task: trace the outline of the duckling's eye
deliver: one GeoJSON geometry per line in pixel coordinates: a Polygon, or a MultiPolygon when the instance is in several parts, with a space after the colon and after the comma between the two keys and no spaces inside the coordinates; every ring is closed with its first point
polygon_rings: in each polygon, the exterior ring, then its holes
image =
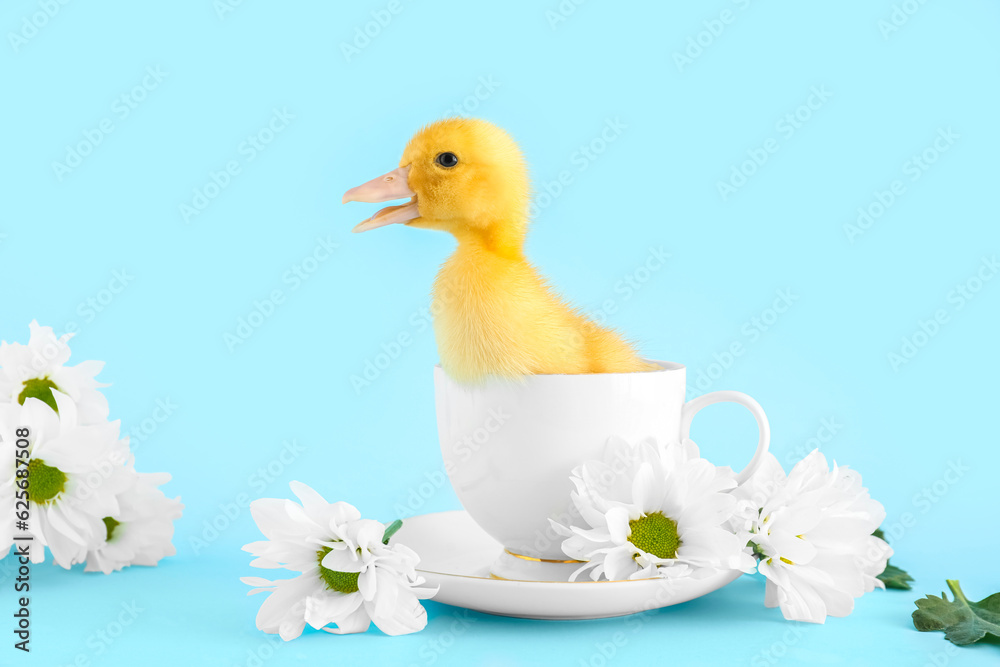
{"type": "Polygon", "coordinates": [[[452,168],[458,164],[458,158],[453,152],[442,152],[436,157],[435,162],[441,166],[447,168],[452,168]]]}

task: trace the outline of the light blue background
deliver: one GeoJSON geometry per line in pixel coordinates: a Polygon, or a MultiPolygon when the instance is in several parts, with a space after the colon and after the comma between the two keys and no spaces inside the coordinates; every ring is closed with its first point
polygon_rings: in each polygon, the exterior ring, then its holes
{"type": "MultiPolygon", "coordinates": [[[[0,338],[25,341],[33,317],[61,332],[75,324],[74,360],[103,359],[112,413],[133,436],[140,470],[168,470],[187,508],[175,534],[178,554],[155,569],[135,568],[107,577],[35,567],[33,665],[254,664],[248,651],[268,656],[265,665],[357,663],[470,665],[603,664],[597,646],[624,630],[628,639],[608,665],[664,659],[672,664],[994,664],[1000,647],[982,644],[950,654],[941,633],[917,634],[909,620],[914,600],[958,577],[973,599],[998,591],[996,513],[999,279],[988,283],[960,309],[954,291],[1000,250],[996,208],[1000,8],[986,0],[903,2],[913,13],[888,33],[894,2],[585,3],[551,26],[558,3],[407,2],[363,49],[348,58],[341,47],[390,3],[244,3],[219,16],[211,0],[172,3],[68,3],[16,49],[7,35],[0,51],[4,88],[0,232],[0,338]],[[275,650],[253,624],[260,597],[247,598],[238,577],[255,573],[238,547],[259,537],[248,511],[234,504],[256,496],[287,496],[287,481],[297,478],[380,519],[459,507],[450,487],[420,486],[440,468],[430,377],[437,350],[422,315],[435,271],[454,245],[446,235],[394,227],[354,237],[348,231],[376,207],[339,204],[342,191],[395,167],[405,142],[416,128],[456,109],[507,127],[528,155],[538,193],[567,170],[570,181],[556,198],[541,201],[528,248],[532,260],[579,306],[604,311],[652,357],[679,361],[718,378],[699,389],[739,389],[756,396],[771,417],[774,451],[787,466],[819,442],[830,457],[859,470],[897,530],[894,560],[917,578],[913,592],[875,592],[859,601],[854,615],[818,627],[789,624],[763,605],[763,581],[747,577],[707,598],[656,613],[634,634],[622,619],[568,623],[536,622],[473,615],[466,632],[452,634],[454,609],[430,602],[428,629],[411,637],[306,635],[275,650]],[[232,160],[241,170],[201,213],[185,222],[179,208],[232,160]],[[106,118],[114,130],[61,181],[52,166],[106,118]],[[844,230],[897,179],[906,189],[853,244],[844,230]],[[350,380],[403,332],[413,339],[368,387],[356,392],[350,380]],[[716,185],[765,143],[777,151],[725,200],[716,185]],[[223,338],[277,289],[284,301],[232,351],[223,338]],[[898,369],[887,358],[942,308],[948,320],[898,369]],[[276,108],[295,116],[252,160],[243,141],[267,127],[276,108]],[[915,182],[909,162],[950,128],[958,137],[915,182]],[[143,82],[147,66],[167,73],[126,116],[118,99],[143,82]],[[626,127],[592,160],[579,153],[615,118],[626,127]],[[98,638],[132,601],[143,610],[110,645],[98,638]],[[661,271],[641,272],[652,247],[672,254],[661,271]],[[308,263],[320,237],[339,246],[325,262],[308,263]],[[769,311],[781,289],[796,299],[774,322],[769,311]],[[677,65],[691,39],[706,44],[690,63],[677,65]],[[797,111],[808,118],[792,134],[779,121],[797,111]],[[291,272],[305,262],[315,271],[297,286],[291,272]],[[815,86],[832,96],[803,111],[815,86]],[[636,291],[623,288],[626,275],[646,279],[636,291]],[[160,423],[157,400],[177,406],[160,423]],[[303,450],[280,457],[291,439],[303,450]],[[743,354],[725,359],[734,342],[743,354]]],[[[755,435],[752,419],[736,406],[719,406],[698,417],[693,436],[716,463],[745,464],[755,435]]],[[[2,32],[20,32],[46,2],[11,0],[0,11],[2,32]]],[[[1,663],[25,662],[4,640],[1,663]]],[[[5,610],[13,607],[10,578],[4,578],[5,610]]]]}

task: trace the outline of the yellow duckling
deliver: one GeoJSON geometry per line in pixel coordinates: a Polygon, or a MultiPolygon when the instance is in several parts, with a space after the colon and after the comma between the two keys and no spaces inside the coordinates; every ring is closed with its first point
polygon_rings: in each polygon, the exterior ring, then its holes
{"type": "Polygon", "coordinates": [[[642,360],[620,335],[591,321],[556,294],[523,255],[523,246],[528,223],[529,183],[526,166],[518,146],[505,131],[485,121],[474,119],[445,119],[423,128],[407,143],[399,168],[344,193],[343,202],[381,202],[410,197],[409,203],[385,208],[354,228],[356,233],[395,223],[450,232],[459,242],[456,251],[442,266],[433,287],[434,326],[442,368],[455,380],[472,383],[491,377],[515,378],[533,374],[621,373],[654,370],[658,367],[642,360]]]}

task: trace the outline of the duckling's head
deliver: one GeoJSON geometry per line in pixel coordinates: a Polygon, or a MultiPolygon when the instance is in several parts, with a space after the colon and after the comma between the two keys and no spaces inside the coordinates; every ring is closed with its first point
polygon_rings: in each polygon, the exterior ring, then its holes
{"type": "Polygon", "coordinates": [[[416,227],[448,231],[460,239],[480,238],[489,243],[519,246],[525,234],[530,193],[526,166],[518,146],[506,132],[491,123],[477,119],[455,118],[438,121],[421,129],[407,144],[397,169],[346,192],[342,201],[381,202],[410,197],[409,203],[381,209],[369,219],[356,226],[353,231],[360,232],[395,223],[416,227]]]}

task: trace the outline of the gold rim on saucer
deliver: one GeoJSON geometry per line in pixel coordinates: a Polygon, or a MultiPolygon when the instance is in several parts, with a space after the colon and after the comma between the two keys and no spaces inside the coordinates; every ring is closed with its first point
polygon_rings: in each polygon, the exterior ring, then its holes
{"type": "Polygon", "coordinates": [[[517,558],[529,561],[547,563],[558,563],[562,564],[577,563],[585,563],[586,561],[571,559],[567,560],[558,560],[538,558],[518,554],[507,549],[504,549],[504,552],[517,558]]]}

